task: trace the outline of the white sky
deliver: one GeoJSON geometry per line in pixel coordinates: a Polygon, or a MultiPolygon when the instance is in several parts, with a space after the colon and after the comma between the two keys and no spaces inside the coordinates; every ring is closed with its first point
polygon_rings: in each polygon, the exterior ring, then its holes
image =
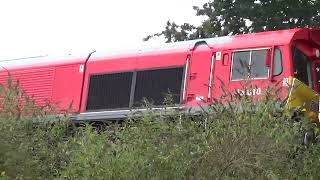
{"type": "MultiPolygon", "coordinates": [[[[203,18],[195,16],[195,12],[192,8],[193,5],[201,6],[209,0],[130,0],[125,1],[121,0],[0,0],[0,60],[7,59],[40,55],[61,53],[78,52],[85,52],[100,49],[110,49],[122,47],[133,47],[138,44],[142,44],[142,38],[146,36],[160,31],[164,29],[166,22],[169,19],[178,23],[189,22],[193,24],[199,24],[203,18]]],[[[152,42],[159,43],[159,39],[152,42]]]]}

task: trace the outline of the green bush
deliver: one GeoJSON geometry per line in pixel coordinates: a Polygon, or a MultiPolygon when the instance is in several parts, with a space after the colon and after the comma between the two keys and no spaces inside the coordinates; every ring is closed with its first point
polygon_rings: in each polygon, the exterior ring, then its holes
{"type": "MultiPolygon", "coordinates": [[[[33,104],[26,105],[16,104],[18,93],[9,93],[11,98],[7,98],[6,102],[2,101],[2,105],[8,105],[0,111],[0,179],[161,179],[265,179],[318,178],[317,171],[320,167],[319,148],[316,144],[303,145],[304,134],[309,124],[301,122],[297,123],[292,122],[282,102],[270,94],[258,101],[254,100],[250,97],[229,94],[228,99],[215,100],[209,108],[203,108],[204,112],[194,116],[176,111],[166,115],[160,115],[150,108],[141,118],[132,119],[120,124],[115,123],[107,126],[103,131],[98,131],[88,123],[75,128],[67,117],[59,116],[48,116],[50,108],[38,108],[33,104]]],[[[8,93],[2,97],[7,96],[9,91],[0,91],[8,93]]]]}

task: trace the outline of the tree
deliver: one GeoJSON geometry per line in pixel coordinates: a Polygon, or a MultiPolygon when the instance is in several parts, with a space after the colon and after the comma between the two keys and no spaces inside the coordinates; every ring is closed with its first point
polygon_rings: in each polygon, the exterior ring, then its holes
{"type": "Polygon", "coordinates": [[[286,0],[215,0],[206,3],[201,7],[194,6],[193,8],[196,12],[196,16],[205,16],[205,19],[200,26],[196,27],[188,23],[185,23],[181,25],[177,25],[176,23],[168,21],[165,30],[146,37],[143,41],[147,41],[151,38],[157,36],[164,36],[167,42],[171,42],[202,38],[206,38],[220,36],[231,35],[272,30],[285,29],[299,27],[315,27],[320,25],[320,0],[294,0],[290,1],[286,0]]]}

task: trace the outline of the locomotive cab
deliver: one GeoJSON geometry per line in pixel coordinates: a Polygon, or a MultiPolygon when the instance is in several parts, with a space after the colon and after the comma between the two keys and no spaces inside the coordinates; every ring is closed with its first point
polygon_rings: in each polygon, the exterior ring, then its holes
{"type": "Polygon", "coordinates": [[[306,117],[308,117],[317,122],[319,122],[319,103],[320,81],[320,57],[319,53],[320,43],[320,32],[315,30],[311,30],[308,34],[308,39],[299,39],[294,41],[291,45],[291,59],[292,65],[291,74],[289,79],[291,79],[289,82],[290,88],[288,102],[288,107],[292,109],[301,109],[304,113],[306,117]]]}

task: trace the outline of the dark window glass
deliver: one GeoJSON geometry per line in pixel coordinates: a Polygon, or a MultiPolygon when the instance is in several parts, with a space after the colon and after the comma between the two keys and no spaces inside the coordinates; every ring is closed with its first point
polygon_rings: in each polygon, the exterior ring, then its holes
{"type": "Polygon", "coordinates": [[[136,84],[134,98],[134,106],[139,108],[142,104],[142,100],[145,98],[151,103],[155,105],[162,105],[166,96],[167,96],[169,92],[172,96],[173,103],[176,104],[180,103],[180,98],[182,82],[183,74],[183,68],[178,68],[162,69],[155,70],[137,71],[136,84]]]}
{"type": "Polygon", "coordinates": [[[315,69],[317,81],[318,89],[318,93],[320,93],[320,64],[316,63],[318,64],[315,64],[315,69]]]}
{"type": "Polygon", "coordinates": [[[293,48],[293,60],[294,76],[302,82],[311,87],[310,66],[310,61],[307,56],[306,56],[298,49],[294,47],[293,48]]]}
{"type": "Polygon", "coordinates": [[[252,51],[250,67],[250,77],[253,78],[267,78],[268,76],[268,67],[265,66],[265,64],[266,50],[254,50],[256,51],[252,51]]]}
{"type": "Polygon", "coordinates": [[[244,51],[242,52],[235,52],[233,55],[232,75],[231,78],[233,80],[246,79],[248,75],[249,70],[250,56],[250,51],[244,51]]]}
{"type": "Polygon", "coordinates": [[[280,49],[275,49],[274,54],[274,62],[273,71],[273,75],[276,76],[281,74],[283,70],[282,62],[282,58],[281,51],[280,49]]]}
{"type": "Polygon", "coordinates": [[[128,108],[129,106],[132,78],[133,72],[123,72],[125,73],[106,74],[98,75],[94,75],[90,76],[90,81],[87,101],[87,105],[86,110],[99,110],[103,109],[122,108],[128,108]]]}

